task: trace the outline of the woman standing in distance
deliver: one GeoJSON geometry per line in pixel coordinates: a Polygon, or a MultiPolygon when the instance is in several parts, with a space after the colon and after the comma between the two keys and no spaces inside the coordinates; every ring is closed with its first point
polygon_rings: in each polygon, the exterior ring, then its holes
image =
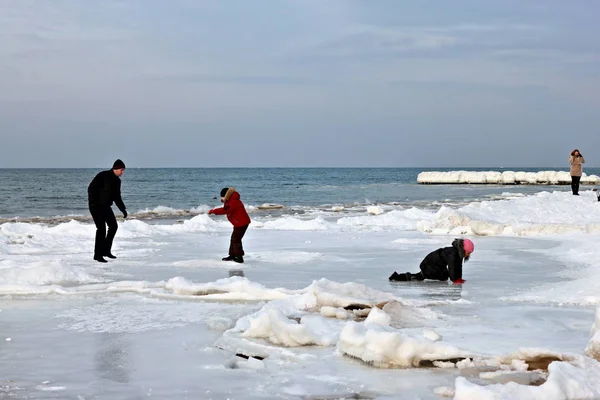
{"type": "Polygon", "coordinates": [[[570,169],[570,173],[572,180],[571,186],[573,195],[579,195],[579,187],[580,181],[582,174],[582,164],[586,162],[577,148],[571,152],[570,158],[569,156],[569,161],[571,165],[570,169]]]}

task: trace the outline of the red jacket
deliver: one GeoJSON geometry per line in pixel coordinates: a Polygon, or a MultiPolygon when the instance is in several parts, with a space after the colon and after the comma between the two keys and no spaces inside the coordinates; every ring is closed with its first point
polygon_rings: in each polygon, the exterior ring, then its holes
{"type": "Polygon", "coordinates": [[[249,216],[245,209],[243,204],[240,199],[240,196],[238,192],[233,191],[232,193],[225,196],[225,201],[223,207],[213,209],[209,211],[209,214],[224,215],[226,214],[228,219],[233,225],[235,227],[240,227],[248,225],[251,221],[249,216]]]}

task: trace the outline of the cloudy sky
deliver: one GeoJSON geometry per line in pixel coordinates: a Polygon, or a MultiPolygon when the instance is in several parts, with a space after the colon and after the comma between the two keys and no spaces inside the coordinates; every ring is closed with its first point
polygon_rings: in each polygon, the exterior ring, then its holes
{"type": "Polygon", "coordinates": [[[564,167],[570,150],[578,146],[591,166],[600,166],[600,5],[596,0],[452,0],[358,0],[130,0],[0,0],[0,167],[102,167],[121,157],[129,167],[374,166],[405,167],[564,167]]]}

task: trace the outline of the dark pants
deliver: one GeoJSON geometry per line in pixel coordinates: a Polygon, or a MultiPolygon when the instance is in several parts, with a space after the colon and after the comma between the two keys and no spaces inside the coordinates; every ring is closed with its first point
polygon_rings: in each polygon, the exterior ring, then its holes
{"type": "Polygon", "coordinates": [[[581,177],[579,176],[571,176],[572,180],[571,186],[573,194],[576,195],[578,194],[579,190],[580,183],[581,177]]]}
{"type": "Polygon", "coordinates": [[[240,227],[234,227],[230,242],[229,253],[230,256],[244,256],[245,254],[243,249],[242,240],[249,225],[247,225],[240,227]]]}
{"type": "Polygon", "coordinates": [[[97,229],[95,238],[94,257],[101,257],[111,252],[112,245],[118,226],[116,219],[111,207],[90,207],[91,214],[97,229]],[[106,226],[108,226],[108,232],[107,234],[106,226]]]}

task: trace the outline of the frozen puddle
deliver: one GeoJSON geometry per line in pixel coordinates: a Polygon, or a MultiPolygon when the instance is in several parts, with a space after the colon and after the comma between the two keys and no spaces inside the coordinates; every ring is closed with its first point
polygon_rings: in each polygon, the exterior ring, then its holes
{"type": "MultiPolygon", "coordinates": [[[[579,343],[563,352],[542,347],[542,343],[561,343],[550,335],[534,338],[523,330],[511,338],[512,352],[502,342],[496,352],[488,346],[506,332],[486,332],[486,322],[470,315],[477,303],[447,293],[434,301],[426,295],[435,288],[451,292],[456,287],[422,283],[406,286],[411,290],[424,292],[424,297],[405,298],[358,283],[342,283],[321,279],[302,289],[269,288],[237,275],[212,282],[198,283],[175,277],[166,282],[144,283],[149,291],[111,291],[111,286],[97,286],[94,294],[88,287],[61,297],[62,301],[23,299],[7,308],[2,303],[2,317],[14,324],[10,329],[11,342],[2,344],[6,356],[2,362],[3,369],[13,363],[11,376],[19,376],[19,380],[5,381],[1,390],[13,397],[55,398],[57,392],[66,397],[128,398],[132,396],[193,397],[201,393],[208,398],[248,398],[351,399],[452,397],[458,399],[567,398],[588,398],[599,395],[599,364],[583,354],[597,355],[598,341],[587,323],[579,343]],[[158,296],[158,292],[178,294],[172,298],[158,296]],[[521,339],[524,344],[538,343],[538,347],[519,346],[521,339]],[[113,382],[108,391],[102,383],[113,382]]],[[[503,311],[513,316],[523,306],[507,304],[503,311]]],[[[133,289],[137,285],[121,283],[119,287],[133,289]]],[[[563,333],[573,339],[573,331],[566,329],[563,333]]]]}

